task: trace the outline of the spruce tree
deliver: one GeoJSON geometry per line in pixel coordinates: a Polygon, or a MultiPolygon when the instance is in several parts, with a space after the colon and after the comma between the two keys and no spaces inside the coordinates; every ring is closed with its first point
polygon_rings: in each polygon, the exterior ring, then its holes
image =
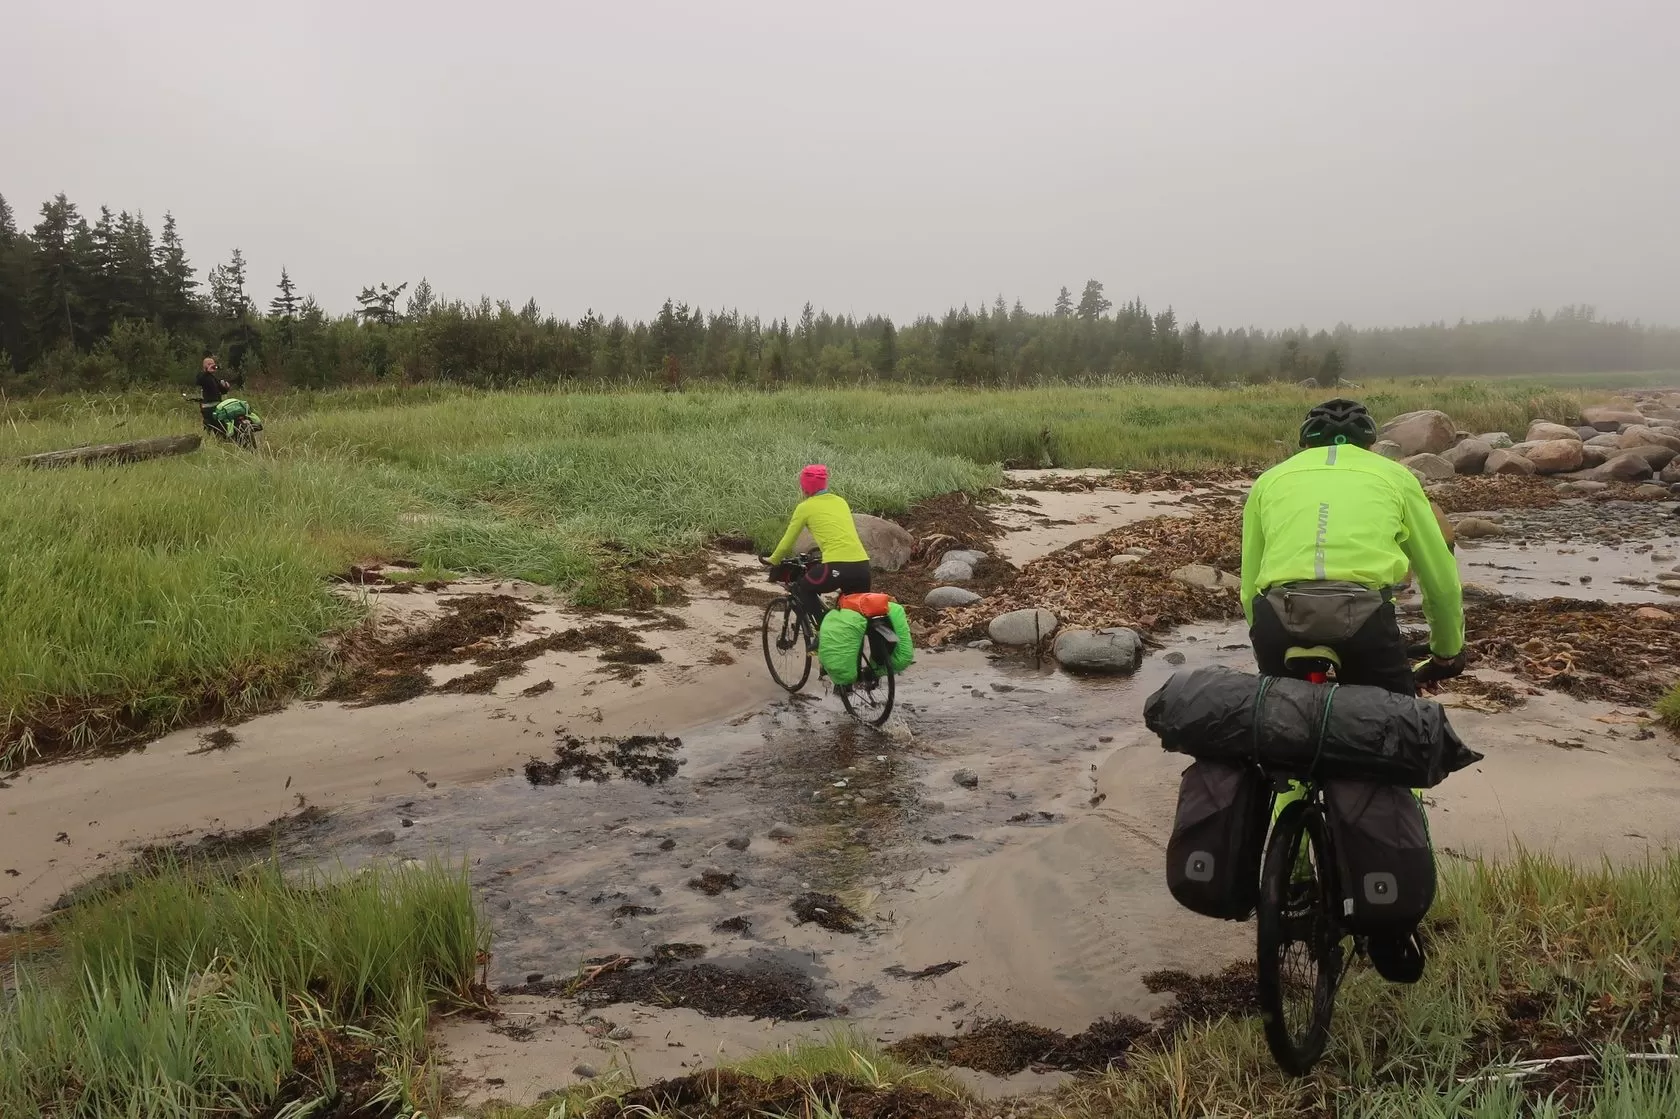
{"type": "Polygon", "coordinates": [[[301,301],[295,294],[295,286],[290,279],[287,270],[283,265],[282,274],[277,286],[279,293],[269,304],[269,315],[287,322],[295,319],[301,301]]]}
{"type": "Polygon", "coordinates": [[[1058,318],[1068,317],[1072,312],[1073,306],[1069,289],[1064,285],[1060,290],[1054,305],[1054,315],[1058,318]]]}
{"type": "Polygon", "coordinates": [[[166,211],[164,222],[154,253],[154,270],[157,278],[159,315],[166,329],[177,332],[189,327],[199,315],[196,291],[199,286],[195,272],[187,258],[172,213],[166,211]]]}

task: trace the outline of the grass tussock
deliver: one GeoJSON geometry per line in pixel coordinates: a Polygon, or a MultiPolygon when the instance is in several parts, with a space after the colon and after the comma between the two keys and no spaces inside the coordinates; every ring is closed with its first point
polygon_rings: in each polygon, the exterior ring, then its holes
{"type": "Polygon", "coordinates": [[[491,1102],[477,1111],[476,1119],[673,1119],[698,1114],[717,1119],[759,1119],[785,1116],[800,1119],[851,1119],[856,1116],[927,1116],[931,1119],[958,1119],[977,1103],[956,1078],[942,1070],[912,1066],[887,1054],[879,1046],[852,1030],[836,1029],[823,1038],[796,1042],[680,1079],[637,1088],[633,1068],[616,1065],[588,1084],[572,1087],[545,1100],[527,1104],[491,1102]]]}
{"type": "Polygon", "coordinates": [[[370,1115],[398,1115],[438,1105],[443,1081],[427,1059],[425,1031],[433,1006],[469,1004],[487,933],[474,912],[465,868],[375,866],[353,877],[288,880],[269,862],[247,870],[201,870],[170,863],[76,906],[59,918],[45,947],[14,962],[15,992],[0,1007],[0,1115],[146,1119],[192,1115],[335,1115],[354,1104],[370,1115]]]}
{"type": "Polygon", "coordinates": [[[1656,712],[1660,720],[1672,731],[1680,734],[1680,685],[1676,685],[1657,705],[1656,712]]]}
{"type": "MultiPolygon", "coordinates": [[[[11,465],[18,454],[192,430],[197,410],[170,394],[0,400],[0,702],[0,751],[11,765],[32,754],[61,754],[138,740],[190,721],[255,712],[304,686],[320,665],[320,637],[353,624],[358,605],[328,591],[323,577],[361,559],[403,558],[430,575],[446,572],[520,578],[557,586],[585,605],[614,605],[627,594],[626,566],[695,550],[722,534],[772,543],[798,495],[792,479],[802,463],[825,461],[854,508],[892,515],[933,494],[984,488],[1000,481],[999,464],[1187,470],[1274,461],[1289,451],[1302,410],[1323,392],[1275,385],[1238,390],[1122,384],[993,392],[891,389],[668,393],[480,392],[431,386],[288,395],[260,401],[268,426],[261,455],[213,444],[192,455],[123,466],[37,471],[11,465]]],[[[1362,394],[1379,415],[1440,406],[1471,430],[1522,429],[1531,417],[1566,419],[1580,405],[1579,393],[1521,382],[1438,380],[1376,384],[1362,394]]]]}
{"type": "Polygon", "coordinates": [[[1164,1119],[1195,1115],[1376,1117],[1402,1115],[1463,1119],[1513,1115],[1650,1117],[1680,1115],[1680,1066],[1625,1058],[1627,1053],[1675,1052],[1680,997],[1680,854],[1626,867],[1575,868],[1526,852],[1511,863],[1481,863],[1444,869],[1427,974],[1414,988],[1391,987],[1364,966],[1349,976],[1341,989],[1330,1051],[1313,1076],[1293,1081],[1275,1069],[1257,1020],[1225,1020],[1192,1028],[1164,1047],[1135,1054],[1126,1069],[1065,1088],[1034,1113],[1046,1119],[1164,1119]],[[1530,1076],[1497,1078],[1512,1060],[1593,1054],[1601,1060],[1561,1065],[1530,1076]]]}

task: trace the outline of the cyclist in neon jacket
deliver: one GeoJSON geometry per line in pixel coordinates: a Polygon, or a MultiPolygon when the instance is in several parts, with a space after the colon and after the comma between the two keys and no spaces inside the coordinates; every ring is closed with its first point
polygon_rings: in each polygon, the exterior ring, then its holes
{"type": "Polygon", "coordinates": [[[1247,497],[1243,517],[1241,596],[1259,669],[1270,676],[1284,674],[1283,654],[1293,642],[1264,596],[1273,587],[1293,583],[1336,581],[1358,584],[1383,594],[1386,600],[1354,638],[1337,648],[1342,657],[1337,679],[1344,684],[1366,684],[1415,695],[1415,681],[1391,598],[1411,568],[1418,580],[1430,629],[1433,660],[1428,675],[1438,678],[1457,674],[1464,667],[1464,627],[1461,590],[1455,559],[1419,481],[1405,466],[1367,450],[1376,439],[1376,425],[1364,407],[1354,401],[1334,400],[1312,409],[1300,432],[1304,450],[1262,474],[1247,497]]]}
{"type": "MultiPolygon", "coordinates": [[[[1338,398],[1311,409],[1299,432],[1302,451],[1262,474],[1250,491],[1243,512],[1241,595],[1258,668],[1265,675],[1286,675],[1285,652],[1302,641],[1291,635],[1265,595],[1272,587],[1331,582],[1353,584],[1381,594],[1382,602],[1350,639],[1334,643],[1340,659],[1336,676],[1340,684],[1375,686],[1415,696],[1418,676],[1409,660],[1393,602],[1395,589],[1414,571],[1424,598],[1424,612],[1431,629],[1431,662],[1421,671],[1427,680],[1457,676],[1465,666],[1462,590],[1454,557],[1439,516],[1409,469],[1369,450],[1377,435],[1376,423],[1362,404],[1338,398]]],[[[1416,982],[1424,970],[1424,950],[1414,932],[1370,939],[1367,950],[1378,973],[1394,982],[1416,982]]],[[[1297,784],[1275,799],[1274,816],[1303,792],[1297,784]]]]}
{"type": "Polygon", "coordinates": [[[819,623],[824,613],[820,595],[836,589],[848,594],[868,591],[872,582],[869,556],[860,538],[849,506],[845,500],[828,490],[829,476],[825,465],[808,465],[801,471],[799,482],[805,498],[796,507],[784,536],[768,558],[771,564],[779,563],[792,554],[802,530],[808,528],[822,555],[822,563],[811,566],[791,589],[811,618],[819,623]]]}

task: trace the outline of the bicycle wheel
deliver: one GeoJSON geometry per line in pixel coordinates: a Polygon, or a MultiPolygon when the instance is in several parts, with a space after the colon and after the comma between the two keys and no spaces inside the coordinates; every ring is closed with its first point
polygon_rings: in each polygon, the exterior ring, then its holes
{"type": "Polygon", "coordinates": [[[767,666],[776,683],[791,693],[796,693],[805,685],[811,672],[813,653],[809,623],[791,596],[784,596],[771,601],[766,607],[762,628],[762,643],[767,666]]]}
{"type": "Polygon", "coordinates": [[[1286,805],[1273,827],[1265,853],[1257,915],[1257,990],[1267,1042],[1280,1068],[1294,1076],[1305,1075],[1323,1054],[1327,1044],[1343,959],[1342,935],[1326,900],[1333,896],[1333,879],[1322,811],[1308,800],[1286,805]]]}
{"type": "Polygon", "coordinates": [[[858,680],[849,687],[837,689],[844,708],[853,718],[868,725],[877,726],[884,724],[891,715],[895,697],[895,675],[888,665],[878,672],[866,663],[860,669],[858,680]]]}

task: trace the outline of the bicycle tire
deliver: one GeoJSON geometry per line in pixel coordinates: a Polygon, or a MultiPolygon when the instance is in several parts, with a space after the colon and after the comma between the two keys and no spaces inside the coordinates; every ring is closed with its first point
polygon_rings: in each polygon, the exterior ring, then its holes
{"type": "Polygon", "coordinates": [[[765,661],[772,677],[778,685],[790,693],[798,693],[810,677],[813,653],[810,624],[791,595],[774,599],[766,606],[761,633],[765,661]],[[795,671],[792,655],[796,649],[798,659],[795,671]],[[777,654],[782,658],[779,666],[777,654]]]}
{"type": "Polygon", "coordinates": [[[1335,999],[1343,962],[1342,934],[1327,900],[1335,895],[1324,818],[1318,806],[1304,800],[1286,806],[1275,823],[1265,851],[1257,916],[1257,992],[1267,1044],[1280,1068],[1291,1076],[1305,1076],[1323,1055],[1329,1039],[1335,999]],[[1312,873],[1310,880],[1297,878],[1297,852],[1304,837],[1307,841],[1312,873]]]}
{"type": "Polygon", "coordinates": [[[881,726],[890,718],[895,701],[896,675],[889,665],[878,673],[865,664],[860,670],[859,680],[850,687],[838,690],[842,704],[848,714],[861,723],[872,726],[881,726]]]}

